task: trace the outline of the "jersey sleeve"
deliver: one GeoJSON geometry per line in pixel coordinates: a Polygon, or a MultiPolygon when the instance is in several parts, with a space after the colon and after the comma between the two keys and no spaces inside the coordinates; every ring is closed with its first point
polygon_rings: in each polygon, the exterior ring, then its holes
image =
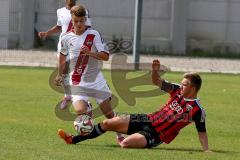
{"type": "Polygon", "coordinates": [[[106,44],[102,38],[99,32],[96,31],[94,40],[94,44],[98,52],[105,52],[109,54],[109,52],[108,48],[106,44]]]}
{"type": "Polygon", "coordinates": [[[178,84],[173,83],[166,81],[168,80],[163,80],[162,84],[161,89],[162,90],[168,93],[172,96],[180,89],[180,85],[178,84]]]}
{"type": "Polygon", "coordinates": [[[90,16],[89,11],[90,10],[86,9],[86,18],[87,18],[86,22],[86,26],[90,26],[91,28],[92,24],[90,16]]]}
{"type": "Polygon", "coordinates": [[[199,110],[193,118],[194,122],[195,122],[195,126],[198,132],[206,132],[205,117],[206,117],[205,112],[202,108],[201,110],[199,110]]]}
{"type": "Polygon", "coordinates": [[[59,12],[59,10],[57,10],[57,26],[62,26],[61,20],[59,12]]]}
{"type": "Polygon", "coordinates": [[[68,49],[67,44],[66,38],[67,37],[63,36],[62,35],[61,40],[60,53],[66,56],[67,56],[68,51],[67,53],[67,47],[68,49]]]}
{"type": "Polygon", "coordinates": [[[90,18],[89,15],[89,10],[87,9],[85,9],[86,14],[86,18],[90,18]]]}

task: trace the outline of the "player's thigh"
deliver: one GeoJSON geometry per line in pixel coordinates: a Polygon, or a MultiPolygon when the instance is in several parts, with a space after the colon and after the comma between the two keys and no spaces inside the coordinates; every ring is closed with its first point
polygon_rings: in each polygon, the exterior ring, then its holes
{"type": "Polygon", "coordinates": [[[95,94],[95,99],[97,103],[98,103],[103,114],[108,118],[112,118],[114,117],[114,113],[110,102],[111,100],[112,94],[107,84],[107,83],[102,84],[104,85],[99,85],[97,88],[98,91],[101,91],[95,94]]]}
{"type": "Polygon", "coordinates": [[[120,116],[109,119],[104,120],[101,124],[102,129],[106,131],[114,131],[122,133],[127,133],[130,120],[130,115],[123,115],[125,116],[120,116]]]}
{"type": "Polygon", "coordinates": [[[123,140],[120,145],[122,146],[120,147],[127,148],[145,148],[147,145],[147,141],[144,135],[138,133],[134,133],[123,140]]]}
{"type": "Polygon", "coordinates": [[[88,106],[88,102],[87,104],[88,98],[89,97],[77,95],[72,95],[72,103],[74,108],[77,113],[78,114],[82,114],[87,112],[88,106]]]}
{"type": "Polygon", "coordinates": [[[108,109],[111,109],[111,104],[110,106],[109,100],[111,99],[112,95],[112,93],[109,87],[106,82],[102,82],[104,83],[101,85],[99,85],[95,88],[97,92],[94,94],[94,98],[99,105],[107,108],[108,109]],[[108,108],[106,107],[110,107],[108,108]]]}

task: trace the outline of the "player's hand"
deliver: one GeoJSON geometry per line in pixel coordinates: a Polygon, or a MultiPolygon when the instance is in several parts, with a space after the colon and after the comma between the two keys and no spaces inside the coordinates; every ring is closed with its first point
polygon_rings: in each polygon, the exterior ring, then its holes
{"type": "Polygon", "coordinates": [[[160,64],[159,60],[153,60],[152,65],[152,70],[155,71],[159,71],[160,69],[160,64]]]}
{"type": "Polygon", "coordinates": [[[91,55],[91,53],[88,47],[84,45],[81,47],[81,52],[82,52],[86,55],[91,55]]]}
{"type": "Polygon", "coordinates": [[[48,35],[47,32],[39,32],[38,35],[41,39],[46,39],[48,35]]]}
{"type": "Polygon", "coordinates": [[[54,80],[54,84],[57,86],[61,86],[61,85],[63,82],[63,76],[59,75],[57,75],[54,80]]]}

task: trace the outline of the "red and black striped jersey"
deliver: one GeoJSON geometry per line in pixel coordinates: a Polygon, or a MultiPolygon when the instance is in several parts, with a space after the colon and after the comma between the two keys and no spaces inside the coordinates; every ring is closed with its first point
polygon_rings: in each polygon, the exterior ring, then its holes
{"type": "MultiPolygon", "coordinates": [[[[205,124],[205,112],[203,108],[202,108],[198,99],[187,99],[182,96],[180,90],[180,86],[176,84],[172,84],[165,81],[163,82],[163,86],[164,86],[168,85],[169,88],[170,84],[173,88],[173,89],[170,93],[170,98],[166,104],[158,111],[151,114],[148,114],[148,117],[152,124],[152,126],[159,135],[160,139],[164,142],[166,143],[170,143],[178,134],[180,130],[189,124],[194,121],[198,132],[204,132],[206,131],[205,124]]],[[[162,86],[162,90],[165,90],[164,89],[162,86]]]]}

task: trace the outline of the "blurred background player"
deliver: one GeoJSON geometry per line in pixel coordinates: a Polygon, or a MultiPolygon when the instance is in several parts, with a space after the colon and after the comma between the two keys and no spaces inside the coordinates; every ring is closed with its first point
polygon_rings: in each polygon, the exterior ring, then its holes
{"type": "MultiPolygon", "coordinates": [[[[38,34],[41,39],[46,39],[47,37],[57,33],[61,32],[60,37],[59,35],[58,49],[58,53],[60,53],[61,41],[61,37],[64,33],[69,32],[72,28],[73,27],[72,24],[70,11],[73,6],[76,5],[76,1],[78,0],[65,0],[65,7],[63,7],[57,10],[57,24],[47,31],[45,32],[39,32],[39,34],[38,34]]],[[[65,109],[67,106],[70,101],[71,103],[71,96],[65,93],[65,94],[62,101],[61,100],[60,107],[61,109],[65,109]]],[[[90,19],[88,10],[86,8],[86,15],[87,19],[85,24],[87,27],[91,27],[91,19],[90,19]]],[[[69,61],[69,57],[67,57],[67,61],[69,61]]]]}
{"type": "MultiPolygon", "coordinates": [[[[87,28],[85,24],[86,20],[87,21],[85,8],[81,5],[76,5],[71,8],[71,13],[73,25],[73,30],[62,35],[61,40],[61,47],[59,55],[58,74],[55,79],[55,83],[58,85],[62,85],[67,88],[69,88],[64,90],[70,90],[72,99],[72,103],[77,115],[85,114],[88,113],[88,102],[89,98],[94,98],[99,105],[104,115],[108,118],[112,118],[115,116],[110,103],[111,98],[112,94],[103,75],[100,70],[99,65],[99,61],[107,61],[109,58],[109,52],[106,45],[103,40],[99,32],[91,28],[87,28]],[[68,55],[70,58],[70,63],[68,66],[69,73],[64,75],[64,71],[66,64],[66,58],[68,55]]],[[[124,138],[121,134],[117,134],[117,139],[120,143],[124,138]]]]}
{"type": "Polygon", "coordinates": [[[188,125],[192,122],[195,122],[195,125],[198,132],[199,138],[202,148],[204,152],[211,152],[208,147],[208,138],[205,125],[205,112],[197,98],[198,91],[200,90],[202,81],[200,76],[196,73],[188,73],[184,74],[180,85],[171,83],[160,78],[159,74],[160,70],[160,63],[158,60],[154,60],[152,66],[152,82],[162,90],[170,94],[170,98],[167,102],[162,108],[151,114],[133,114],[115,117],[114,118],[105,120],[101,123],[95,125],[94,129],[89,135],[83,136],[79,135],[73,136],[63,130],[58,130],[58,135],[68,144],[75,144],[84,140],[89,139],[95,138],[101,135],[107,131],[114,131],[130,135],[124,139],[120,144],[121,147],[126,148],[148,148],[155,147],[164,142],[167,144],[173,141],[180,131],[180,130],[188,125]]]}

